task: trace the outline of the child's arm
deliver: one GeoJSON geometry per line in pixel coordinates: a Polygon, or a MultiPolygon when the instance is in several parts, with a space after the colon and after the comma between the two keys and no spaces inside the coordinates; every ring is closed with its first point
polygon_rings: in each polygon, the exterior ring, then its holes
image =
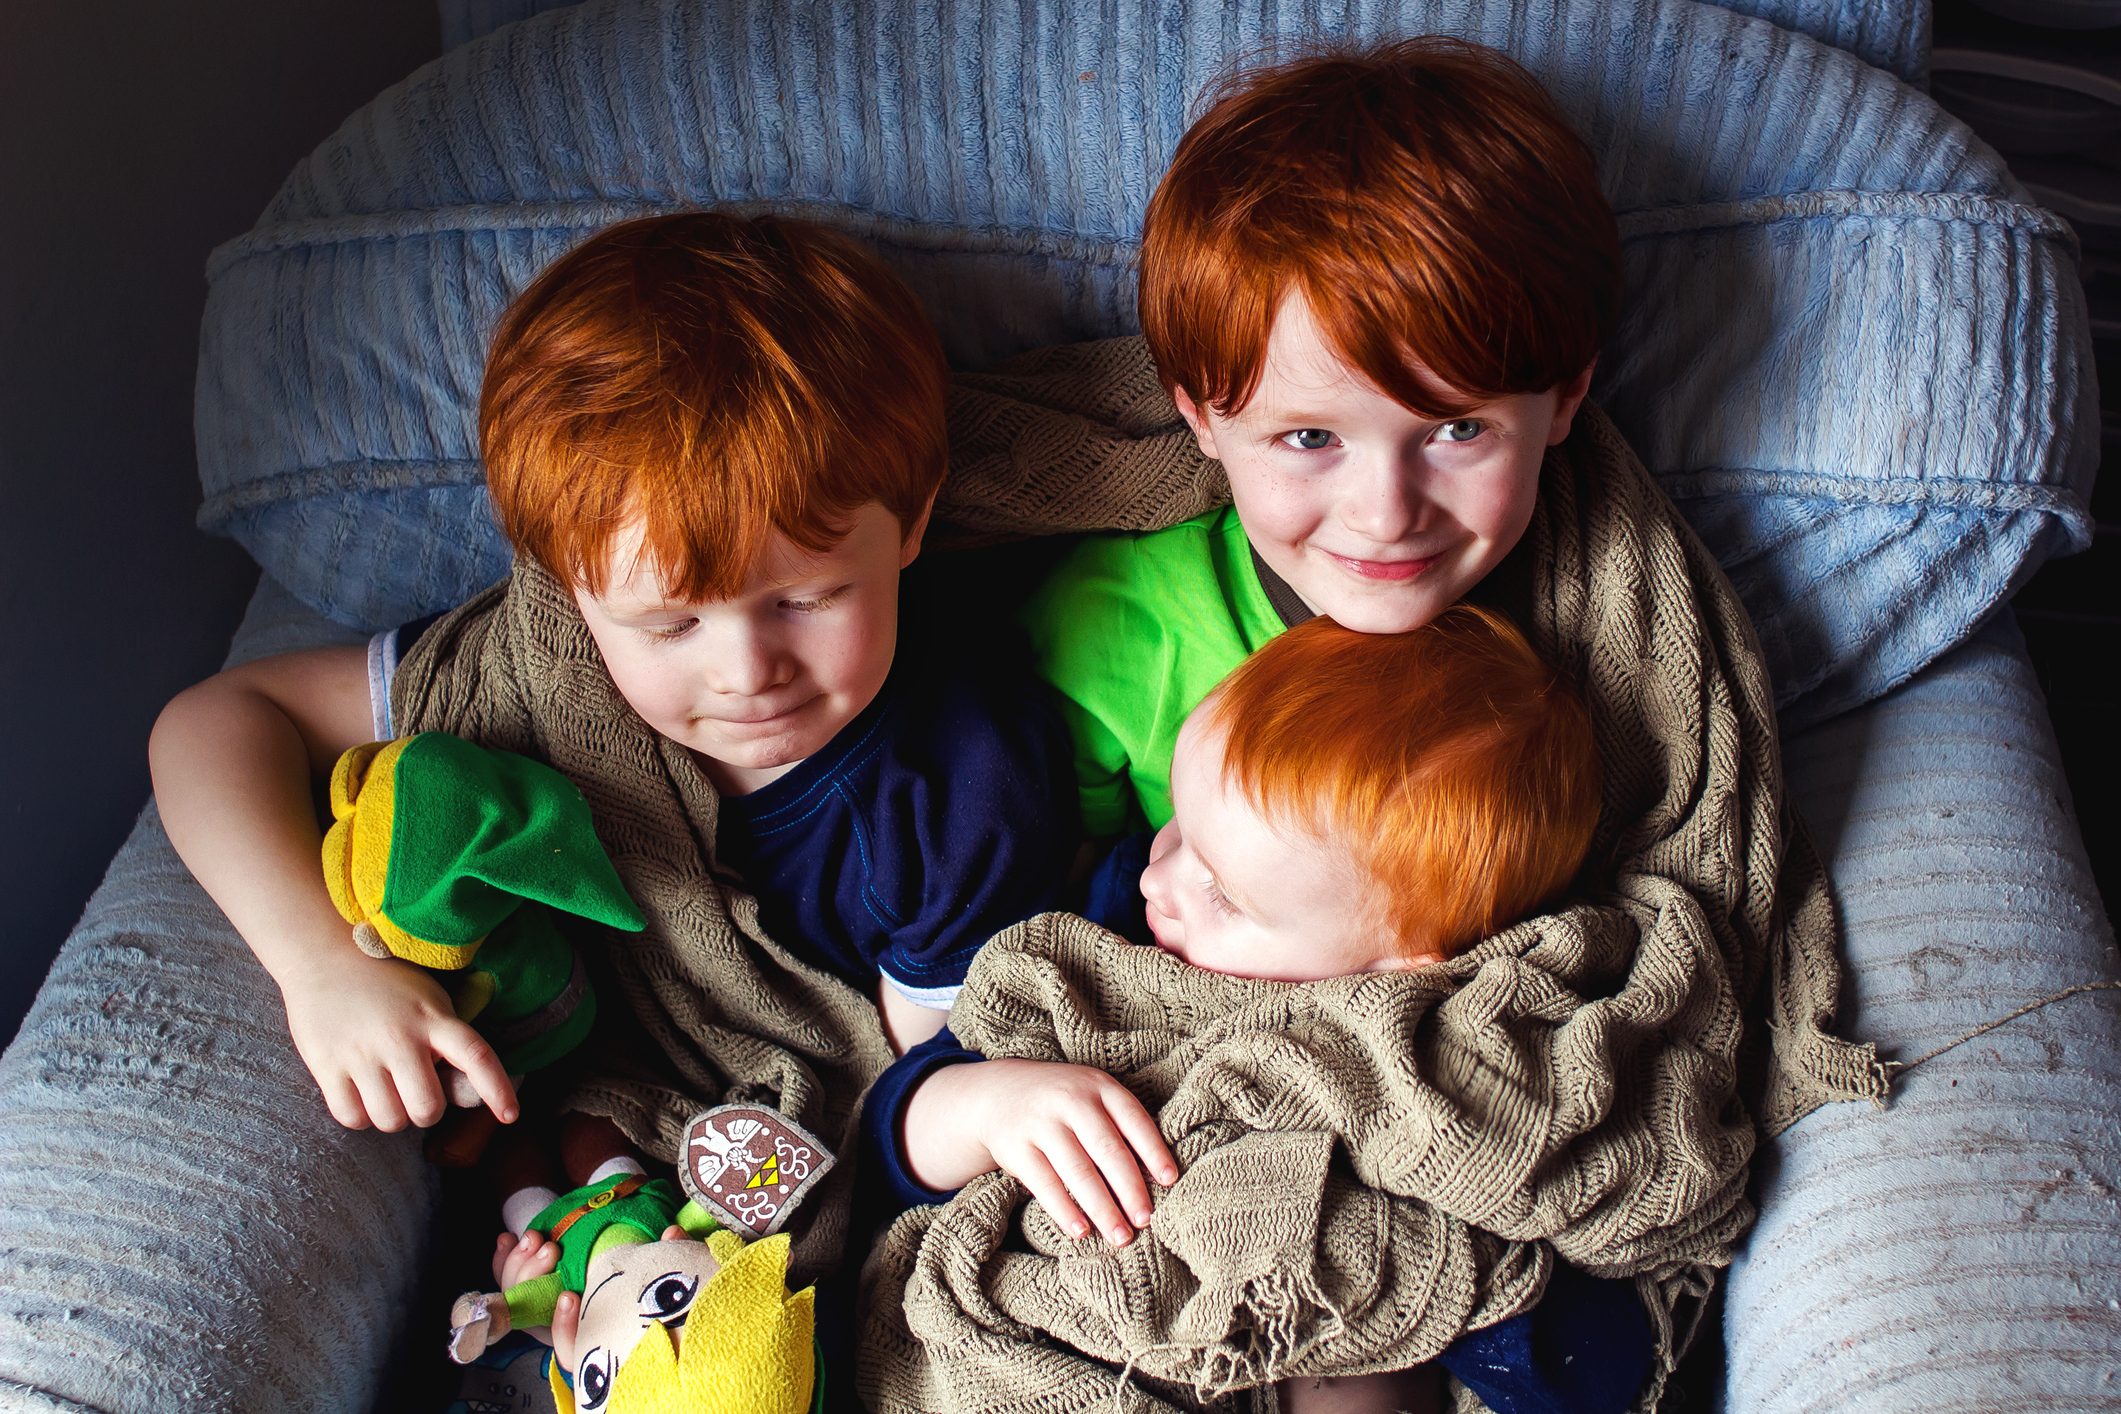
{"type": "Polygon", "coordinates": [[[1095,1227],[1116,1245],[1123,1245],[1150,1221],[1152,1207],[1144,1170],[1162,1187],[1177,1182],[1178,1166],[1155,1122],[1138,1098],[1111,1076],[1092,1067],[1052,1062],[1005,1059],[943,1066],[925,1078],[905,1104],[902,1149],[913,1178],[935,1190],[952,1190],[997,1167],[1020,1180],[1063,1229],[1081,1238],[1095,1227]]]}
{"type": "Polygon", "coordinates": [[[334,648],[279,656],[232,668],[182,693],[163,710],[150,741],[150,765],[162,821],[177,852],[281,988],[291,1036],[334,1116],[347,1127],[391,1130],[438,1121],[446,1107],[434,1065],[438,1057],[464,1071],[496,1116],[510,1122],[517,1116],[513,1088],[490,1046],[456,1015],[435,979],[411,964],[361,954],[326,892],[313,787],[344,750],[371,739],[366,654],[361,648],[334,648]]]}
{"type": "Polygon", "coordinates": [[[904,996],[887,981],[879,986],[879,1010],[886,1036],[895,1054],[903,1055],[910,1049],[940,1032],[947,1018],[947,1010],[939,1010],[922,1005],[904,996]]]}

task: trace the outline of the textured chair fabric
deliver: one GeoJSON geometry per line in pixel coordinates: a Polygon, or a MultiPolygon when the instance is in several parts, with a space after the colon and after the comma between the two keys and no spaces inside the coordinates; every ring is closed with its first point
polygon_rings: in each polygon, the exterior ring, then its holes
{"type": "MultiPolygon", "coordinates": [[[[1887,1112],[1847,1105],[1817,1112],[1781,1136],[1755,1166],[1762,1215],[1729,1282],[1725,1324],[1730,1414],[1835,1414],[1849,1410],[1973,1414],[2117,1410],[2121,1395],[2121,992],[2074,995],[1926,1062],[1902,1078],[1887,1112]]],[[[2121,976],[2111,932],[2065,803],[2068,794],[2041,699],[2007,619],[1881,703],[1788,740],[1785,766],[1806,820],[1830,863],[1848,940],[1849,1031],[1909,1061],[2004,1013],[2078,983],[2121,976]]]]}
{"type": "MultiPolygon", "coordinates": [[[[415,1136],[347,1132],[332,1120],[290,1043],[277,989],[176,857],[151,806],[121,849],[0,1063],[0,1173],[7,1175],[9,1201],[0,1212],[0,1409],[124,1411],[363,1410],[420,1278],[436,1184],[415,1136]]],[[[267,587],[237,637],[244,657],[350,637],[267,587]]]]}
{"type": "Polygon", "coordinates": [[[2074,413],[2089,377],[2088,329],[2072,240],[1964,127],[1888,74],[1790,30],[1688,0],[1434,0],[1425,3],[989,0],[932,4],[599,1],[536,15],[453,50],[358,113],[290,177],[255,229],[212,258],[197,407],[206,525],[235,535],[294,592],[339,621],[375,625],[451,605],[499,575],[505,560],[479,485],[473,417],[484,339],[509,295],[589,230],[628,216],[717,200],[774,204],[836,222],[869,237],[922,295],[956,361],[978,365],[1034,345],[1133,327],[1133,257],[1143,206],[1205,82],[1240,56],[1323,32],[1354,39],[1448,31],[1509,49],[1546,82],[1592,144],[1622,223],[1631,298],[1593,390],[1726,565],[1757,624],[1790,721],[1815,721],[1887,689],[1962,639],[2054,548],[2084,543],[2097,427],[2074,413]]]}
{"type": "MultiPolygon", "coordinates": [[[[1951,651],[2047,550],[2081,537],[2095,428],[2072,421],[2088,377],[2069,241],[1965,131],[1879,72],[1794,33],[1689,2],[1382,5],[1331,9],[1348,34],[1448,29],[1509,47],[1551,83],[1592,136],[1622,217],[1637,313],[1604,362],[1598,392],[1727,563],[1758,618],[1794,725],[1907,686],[1791,740],[1790,778],[1839,883],[1859,1033],[1908,1056],[2035,995],[2114,967],[2035,688],[2007,627],[1951,651]]],[[[206,514],[340,622],[377,623],[454,601],[500,570],[472,453],[470,414],[485,331],[511,291],[587,230],[625,216],[718,197],[787,203],[866,231],[916,283],[963,362],[1131,325],[1130,255],[1142,203],[1202,79],[1277,26],[1300,33],[1324,8],[1120,0],[1082,17],[1052,1],[851,6],[600,4],[533,17],[454,51],[363,111],[292,176],[257,231],[216,256],[198,396],[206,514]]],[[[407,1311],[434,1197],[413,1139],[339,1131],[293,1053],[271,984],[175,859],[150,809],[117,859],[1,1064],[0,1410],[364,1410],[407,1311]]],[[[2121,1317],[2116,1307],[2115,1002],[2074,997],[1913,1072],[1895,1109],[1815,1114],[1762,1155],[1763,1221],[1731,1283],[1726,1326],[1731,1410],[2113,1409],[2121,1317]]],[[[1739,6],[1865,54],[1919,55],[1917,8],[1751,0],[1739,6]]],[[[237,641],[241,655],[348,637],[268,581],[237,641]]]]}
{"type": "MultiPolygon", "coordinates": [[[[1848,52],[1908,82],[1919,82],[1926,71],[1932,10],[1931,0],[1712,0],[1721,7],[1770,22],[1848,52]]],[[[581,0],[437,0],[443,48],[448,49],[535,14],[577,3],[581,0]]]]}

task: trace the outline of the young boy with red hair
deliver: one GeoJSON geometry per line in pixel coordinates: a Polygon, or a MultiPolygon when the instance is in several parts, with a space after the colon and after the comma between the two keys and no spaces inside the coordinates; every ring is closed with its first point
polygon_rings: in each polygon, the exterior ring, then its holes
{"type": "Polygon", "coordinates": [[[1124,894],[1093,889],[1092,914],[1201,968],[1247,977],[1297,982],[1440,963],[1558,898],[1584,861],[1599,811],[1597,757],[1586,710],[1507,618],[1489,609],[1459,604],[1410,635],[1367,635],[1316,617],[1273,640],[1236,669],[1190,714],[1175,745],[1172,816],[1147,845],[1145,868],[1114,850],[1104,876],[1133,891],[1136,925],[1119,907],[1124,894]]]}
{"type": "MultiPolygon", "coordinates": [[[[1075,843],[1068,826],[1065,735],[1029,675],[974,674],[959,655],[899,663],[900,573],[915,560],[946,463],[943,353],[910,291],[853,241],[797,220],[700,212],[635,221],[598,234],[556,262],[509,308],[494,338],[479,411],[482,449],[497,519],[513,545],[567,587],[617,693],[651,729],[694,756],[720,794],[715,853],[746,880],[769,933],[800,956],[874,993],[896,1049],[936,1032],[975,949],[996,931],[1055,902],[1075,843]]],[[[357,951],[323,884],[312,784],[348,747],[391,735],[389,676],[418,624],[382,634],[369,646],[283,655],[232,668],[178,696],[158,721],[150,749],[158,800],[172,843],[281,987],[294,1043],[336,1118],[352,1128],[434,1124],[445,1110],[437,1063],[457,1067],[501,1120],[518,1110],[508,1075],[427,972],[357,951]]]]}
{"type": "MultiPolygon", "coordinates": [[[[1534,79],[1508,58],[1478,45],[1432,37],[1307,58],[1229,78],[1182,140],[1145,216],[1139,301],[1143,333],[1181,416],[1228,475],[1234,504],[1155,533],[1088,537],[1063,561],[1026,610],[1041,670],[1059,691],[1072,737],[1083,825],[1094,838],[1165,827],[1173,817],[1173,761],[1183,722],[1247,655],[1317,615],[1364,634],[1407,634],[1468,595],[1523,615],[1529,595],[1527,531],[1546,450],[1566,439],[1619,306],[1619,235],[1589,151],[1534,79]]],[[[1167,1149],[1119,1083],[1087,1067],[1042,1067],[1050,1075],[971,1063],[939,1042],[906,1064],[905,1154],[918,1178],[917,1130],[942,1108],[1007,1117],[987,1132],[988,1148],[1061,1220],[1124,1242],[1151,1214],[1141,1170],[1166,1183],[1176,1174],[1167,1149]]],[[[1527,1409],[1607,1407],[1532,1381],[1498,1394],[1527,1409]]],[[[931,1182],[958,1181],[962,1164],[926,1166],[931,1182]]],[[[1646,1351],[1638,1310],[1624,1338],[1646,1351]]]]}
{"type": "MultiPolygon", "coordinates": [[[[1438,964],[1557,899],[1583,864],[1599,816],[1598,761],[1587,710],[1502,613],[1458,604],[1411,634],[1364,634],[1317,616],[1263,645],[1193,709],[1177,737],[1170,785],[1173,813],[1151,841],[1144,831],[1111,852],[1091,883],[1086,917],[1209,971],[1295,983],[1438,964]]],[[[904,1115],[904,1152],[913,1179],[947,1190],[991,1169],[1023,1164],[1023,1121],[1007,1088],[982,1083],[980,1064],[963,1064],[916,1092],[904,1115]]],[[[1106,1203],[1128,1143],[1150,1165],[1169,1160],[1163,1142],[1135,1143],[1134,1131],[1155,1126],[1137,1102],[1113,1104],[1117,1131],[1089,1183],[1058,1163],[1016,1174],[1056,1216],[1106,1203]]],[[[1281,1401],[1291,1411],[1435,1408],[1434,1375],[1413,1371],[1349,1379],[1286,1382],[1281,1401]]],[[[1571,1322],[1562,1346],[1535,1355],[1597,1389],[1575,1408],[1623,1408],[1646,1373],[1646,1346],[1622,1353],[1585,1343],[1583,1326],[1571,1322]]],[[[1524,1387],[1497,1383],[1481,1352],[1452,1349],[1442,1361],[1499,1409],[1524,1387]]],[[[1001,1060],[990,1074],[1063,1077],[1075,1067],[1001,1060]]],[[[1596,1298],[1595,1284],[1559,1271],[1552,1287],[1569,1304],[1596,1298]]]]}

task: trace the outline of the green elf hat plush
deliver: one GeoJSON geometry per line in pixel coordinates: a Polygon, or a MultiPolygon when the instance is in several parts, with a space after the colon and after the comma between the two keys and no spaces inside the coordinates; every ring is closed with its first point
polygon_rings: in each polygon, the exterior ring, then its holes
{"type": "Polygon", "coordinates": [[[588,806],[577,788],[556,770],[518,754],[485,748],[448,734],[431,732],[353,748],[336,762],[328,788],[334,821],[323,840],[324,873],[331,898],[364,951],[459,975],[452,986],[457,1013],[485,1033],[514,1075],[547,1064],[581,1040],[594,1016],[593,998],[577,955],[545,910],[522,907],[532,902],[629,932],[646,926],[595,835],[588,806]]]}

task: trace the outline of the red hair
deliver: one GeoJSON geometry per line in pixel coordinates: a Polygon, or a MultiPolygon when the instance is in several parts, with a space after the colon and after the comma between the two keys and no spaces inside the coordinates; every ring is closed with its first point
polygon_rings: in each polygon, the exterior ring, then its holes
{"type": "Polygon", "coordinates": [[[1341,359],[1422,417],[1461,416],[1478,401],[1565,384],[1588,368],[1617,317],[1621,276],[1617,225],[1598,184],[1593,157],[1534,78],[1500,52],[1449,38],[1423,36],[1356,53],[1324,54],[1224,79],[1184,138],[1147,209],[1141,257],[1139,320],[1166,385],[1227,416],[1242,409],[1257,388],[1273,318],[1286,295],[1302,295],[1341,359]]]}
{"type": "Polygon", "coordinates": [[[1567,887],[1586,856],[1599,813],[1598,764],[1588,711],[1506,617],[1484,608],[1459,604],[1411,634],[1367,635],[1316,617],[1271,640],[1224,681],[1210,698],[1210,720],[1224,735],[1224,772],[1269,817],[1292,819],[1322,838],[1346,842],[1359,869],[1374,881],[1403,955],[1455,952],[1529,914],[1567,887]]]}
{"type": "Polygon", "coordinates": [[[672,593],[690,599],[724,599],[740,591],[772,530],[815,553],[837,544],[860,506],[879,501],[909,530],[925,510],[944,474],[946,371],[939,342],[910,291],[869,253],[840,234],[790,218],[699,212],[636,220],[604,230],[554,263],[509,307],[494,336],[480,404],[480,434],[490,492],[501,527],[516,547],[563,581],[604,589],[612,536],[632,519],[644,525],[643,549],[672,593]]]}

